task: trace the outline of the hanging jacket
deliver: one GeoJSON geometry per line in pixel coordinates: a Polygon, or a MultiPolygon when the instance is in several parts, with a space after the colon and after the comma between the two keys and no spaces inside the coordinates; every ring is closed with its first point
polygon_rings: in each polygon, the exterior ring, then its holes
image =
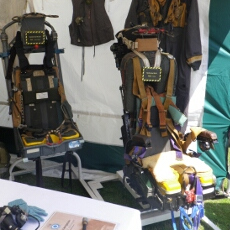
{"type": "Polygon", "coordinates": [[[105,5],[105,0],[72,0],[73,6],[73,12],[72,21],[69,26],[69,30],[71,39],[71,44],[79,46],[93,46],[98,45],[109,42],[114,39],[114,34],[112,25],[108,16],[105,10],[104,3],[105,5]]]}

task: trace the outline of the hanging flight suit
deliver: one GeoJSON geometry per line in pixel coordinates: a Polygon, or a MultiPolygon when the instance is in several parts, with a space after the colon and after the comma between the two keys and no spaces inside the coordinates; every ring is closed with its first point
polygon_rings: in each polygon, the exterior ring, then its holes
{"type": "Polygon", "coordinates": [[[112,25],[108,16],[104,8],[105,0],[72,0],[73,6],[73,12],[72,21],[69,26],[69,30],[71,39],[71,44],[79,46],[94,46],[109,42],[114,39],[114,34],[112,25]]]}
{"type": "Polygon", "coordinates": [[[171,54],[176,58],[178,65],[178,81],[176,89],[177,103],[177,107],[184,113],[189,101],[190,78],[191,74],[191,68],[194,70],[198,70],[200,66],[202,57],[202,52],[200,35],[199,24],[199,16],[197,0],[132,0],[128,14],[125,23],[125,28],[129,28],[133,25],[145,25],[163,28],[168,32],[173,34],[173,37],[162,33],[159,38],[160,40],[160,46],[163,50],[163,51],[171,54]]]}

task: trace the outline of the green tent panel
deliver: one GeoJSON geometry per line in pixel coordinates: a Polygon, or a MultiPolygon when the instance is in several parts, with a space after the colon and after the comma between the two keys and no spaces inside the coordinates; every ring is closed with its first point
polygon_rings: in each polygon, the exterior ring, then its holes
{"type": "Polygon", "coordinates": [[[218,0],[211,0],[210,4],[209,19],[209,57],[206,90],[203,121],[203,127],[216,133],[217,134],[219,143],[215,145],[215,149],[202,154],[202,159],[212,167],[217,178],[217,187],[219,187],[227,174],[227,150],[226,146],[230,121],[230,31],[230,16],[228,10],[230,7],[230,0],[223,0],[220,5],[218,0]]]}

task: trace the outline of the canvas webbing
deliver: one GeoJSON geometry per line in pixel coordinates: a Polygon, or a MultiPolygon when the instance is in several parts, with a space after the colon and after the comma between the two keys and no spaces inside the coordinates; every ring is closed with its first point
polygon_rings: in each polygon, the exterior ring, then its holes
{"type": "Polygon", "coordinates": [[[143,123],[142,121],[142,126],[140,132],[143,135],[151,136],[151,135],[148,129],[151,129],[150,115],[150,111],[152,102],[152,97],[150,93],[149,93],[148,97],[147,94],[144,83],[141,78],[142,74],[141,66],[140,62],[139,57],[134,57],[133,60],[134,75],[133,88],[133,94],[140,98],[141,100],[141,107],[140,109],[138,119],[144,121],[143,123]],[[147,124],[147,128],[146,126],[147,124]]]}
{"type": "Polygon", "coordinates": [[[183,134],[176,129],[173,124],[171,119],[167,119],[167,127],[169,132],[173,138],[178,147],[180,148],[182,152],[186,152],[188,147],[192,142],[196,140],[197,136],[205,129],[198,127],[189,128],[191,129],[191,132],[186,135],[186,140],[184,140],[183,135],[183,134]]]}
{"type": "MultiPolygon", "coordinates": [[[[16,54],[17,54],[19,61],[19,65],[23,73],[29,66],[29,62],[26,56],[25,55],[23,47],[23,43],[21,39],[21,33],[19,30],[16,35],[15,42],[10,51],[10,55],[6,78],[9,79],[11,78],[11,75],[16,54]]],[[[44,31],[46,32],[47,41],[45,45],[45,54],[43,63],[45,68],[52,68],[53,66],[52,59],[54,55],[54,47],[55,41],[52,40],[50,35],[49,34],[48,30],[44,31]]]]}
{"type": "Polygon", "coordinates": [[[50,88],[54,88],[54,79],[53,81],[54,77],[53,75],[49,75],[48,77],[49,85],[50,88]]]}
{"type": "MultiPolygon", "coordinates": [[[[147,102],[147,106],[145,110],[145,117],[146,117],[145,121],[146,119],[145,123],[146,121],[145,129],[148,129],[144,131],[147,133],[147,136],[151,136],[151,133],[150,133],[152,126],[150,119],[151,117],[151,113],[152,97],[151,92],[149,88],[147,86],[146,88],[147,102]]],[[[144,108],[141,108],[140,112],[143,112],[144,108]]],[[[139,120],[141,116],[141,115],[140,113],[139,116],[139,120]]],[[[141,134],[143,131],[145,130],[141,130],[141,134]]]]}
{"type": "MultiPolygon", "coordinates": [[[[168,110],[168,108],[172,101],[173,90],[174,86],[175,76],[175,60],[172,58],[170,58],[170,67],[168,79],[167,85],[166,98],[164,104],[164,109],[167,110],[168,110]]],[[[169,58],[169,55],[168,56],[169,58]]]]}
{"type": "Polygon", "coordinates": [[[134,57],[133,60],[134,73],[133,90],[133,94],[138,97],[142,100],[142,99],[146,98],[146,93],[144,84],[141,77],[142,75],[141,65],[140,62],[139,57],[134,57]]]}
{"type": "MultiPolygon", "coordinates": [[[[166,98],[163,106],[158,94],[157,94],[151,86],[150,90],[151,94],[153,97],[157,106],[159,114],[159,120],[160,124],[159,124],[162,137],[163,137],[167,136],[166,121],[166,113],[168,109],[169,105],[171,105],[177,108],[173,102],[172,99],[174,89],[175,75],[175,61],[173,57],[169,54],[167,54],[167,55],[170,60],[170,67],[168,77],[167,85],[166,98]]],[[[150,109],[151,107],[150,102],[152,102],[151,96],[146,92],[146,89],[143,81],[142,80],[142,72],[139,57],[134,57],[133,60],[134,73],[133,90],[133,94],[140,98],[142,102],[139,117],[141,119],[145,118],[146,120],[145,121],[150,128],[151,124],[150,119],[151,114],[150,113],[150,109]],[[143,111],[147,112],[145,117],[143,117],[143,111]]],[[[173,137],[181,149],[182,143],[177,141],[179,137],[178,132],[175,135],[174,130],[177,131],[172,123],[170,123],[170,126],[169,131],[172,133],[173,137]]]]}
{"type": "Polygon", "coordinates": [[[187,148],[192,142],[196,141],[197,136],[203,131],[206,130],[200,127],[193,127],[189,129],[192,131],[186,136],[186,140],[183,145],[183,149],[185,152],[187,148]]]}
{"type": "MultiPolygon", "coordinates": [[[[19,63],[20,68],[24,71],[29,65],[29,62],[26,56],[25,55],[23,47],[23,43],[21,39],[21,33],[19,30],[16,35],[15,43],[14,46],[16,50],[16,54],[18,55],[19,63]]],[[[11,69],[13,67],[12,65],[11,69]]]]}
{"type": "Polygon", "coordinates": [[[48,30],[45,30],[46,35],[47,39],[46,43],[45,44],[45,54],[43,62],[45,68],[51,69],[53,66],[53,64],[52,60],[54,57],[54,48],[55,42],[51,37],[48,30]]]}
{"type": "Polygon", "coordinates": [[[138,57],[142,59],[143,62],[145,67],[150,67],[150,64],[148,58],[146,58],[146,57],[143,53],[139,52],[136,50],[134,49],[138,47],[138,46],[137,42],[132,42],[134,41],[128,40],[125,36],[124,38],[122,33],[119,33],[117,37],[122,39],[123,43],[127,46],[127,48],[133,51],[138,57]]]}
{"type": "Polygon", "coordinates": [[[183,153],[183,144],[184,144],[182,132],[181,134],[174,126],[171,119],[167,118],[166,120],[167,124],[167,128],[169,132],[174,140],[177,146],[178,147],[180,148],[183,153]]]}
{"type": "MultiPolygon", "coordinates": [[[[162,138],[163,137],[164,137],[168,135],[166,127],[166,113],[164,109],[164,107],[162,103],[159,95],[154,91],[153,87],[149,87],[151,86],[147,87],[150,89],[151,95],[152,95],[154,99],[158,110],[159,116],[159,124],[160,122],[159,126],[162,138]]],[[[150,114],[149,117],[150,119],[150,114]]]]}
{"type": "Polygon", "coordinates": [[[139,97],[142,101],[141,109],[139,114],[139,118],[143,119],[143,110],[147,113],[146,116],[146,122],[150,129],[151,125],[150,119],[151,115],[151,111],[152,97],[154,98],[159,113],[160,129],[162,137],[163,137],[167,136],[166,121],[165,119],[166,117],[164,106],[163,106],[159,96],[154,90],[152,87],[145,87],[141,77],[142,75],[141,67],[139,58],[135,57],[134,59],[133,57],[134,75],[133,90],[133,94],[139,97]]]}

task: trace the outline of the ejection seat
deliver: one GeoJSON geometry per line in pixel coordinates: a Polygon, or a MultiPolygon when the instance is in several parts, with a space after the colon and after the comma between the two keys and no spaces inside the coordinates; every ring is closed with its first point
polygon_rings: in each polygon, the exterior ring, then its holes
{"type": "MultiPolygon", "coordinates": [[[[64,51],[59,49],[57,43],[57,33],[52,25],[46,21],[46,17],[59,17],[55,15],[46,15],[39,13],[32,13],[14,17],[11,22],[3,27],[1,33],[1,38],[3,50],[2,57],[5,68],[5,77],[9,101],[9,112],[12,116],[15,143],[18,155],[20,159],[12,164],[10,168],[10,179],[12,179],[13,169],[19,162],[27,160],[32,160],[36,162],[37,185],[41,187],[42,183],[41,177],[42,173],[41,158],[51,157],[57,155],[72,154],[77,158],[78,164],[78,169],[81,170],[81,164],[80,159],[76,151],[82,148],[84,140],[73,118],[71,107],[66,98],[64,89],[59,54],[64,51]],[[29,63],[28,54],[33,55],[33,54],[44,53],[44,58],[43,62],[35,65],[29,63]],[[8,36],[6,30],[16,23],[20,26],[16,36],[12,41],[8,43],[8,36]],[[16,62],[14,57],[18,57],[18,65],[14,67],[16,62]]],[[[79,176],[81,176],[81,171],[79,171],[79,176]]]]}
{"type": "Polygon", "coordinates": [[[144,26],[138,26],[131,28],[122,30],[116,34],[117,42],[111,46],[111,50],[114,54],[117,68],[121,71],[122,85],[120,88],[124,111],[123,118],[123,125],[121,129],[122,136],[125,152],[124,156],[125,164],[123,171],[123,181],[127,185],[138,195],[138,199],[143,205],[146,204],[152,209],[165,210],[177,210],[181,207],[189,208],[197,204],[202,204],[204,199],[214,197],[215,177],[212,170],[206,163],[199,159],[200,154],[193,151],[188,148],[192,142],[197,141],[203,151],[213,148],[217,140],[216,134],[212,132],[199,127],[195,127],[191,128],[191,132],[184,134],[180,131],[187,119],[184,114],[180,112],[176,105],[176,100],[175,89],[177,82],[177,64],[175,59],[171,54],[165,53],[159,48],[159,42],[158,38],[161,33],[166,33],[166,31],[156,28],[151,28],[144,26]]]}

